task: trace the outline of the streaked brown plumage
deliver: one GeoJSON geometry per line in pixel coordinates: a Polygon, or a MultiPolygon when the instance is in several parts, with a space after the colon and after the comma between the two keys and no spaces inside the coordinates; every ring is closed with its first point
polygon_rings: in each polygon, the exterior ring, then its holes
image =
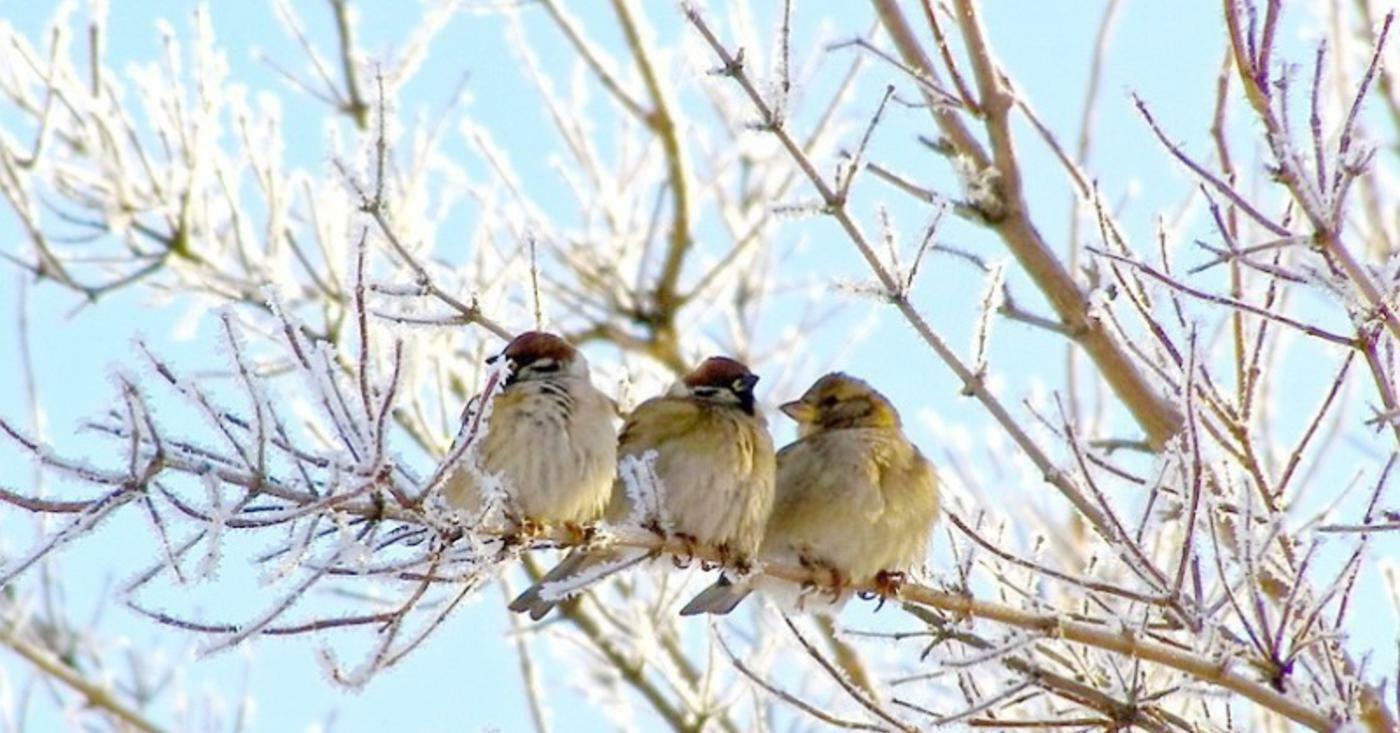
{"type": "MultiPolygon", "coordinates": [[[[618,459],[655,452],[653,469],[661,484],[663,506],[676,536],[719,549],[738,562],[756,556],[773,499],[775,463],[773,446],[764,419],[754,405],[753,388],[758,378],[741,363],[725,357],[711,357],[662,395],[644,402],[633,411],[619,435],[618,459]]],[[[556,604],[541,597],[541,586],[575,577],[612,573],[641,559],[646,553],[613,548],[573,552],[541,580],[509,605],[512,610],[541,618],[556,604]]],[[[622,479],[616,480],[605,516],[610,523],[621,523],[632,514],[632,502],[622,479]]]]}
{"type": "MultiPolygon", "coordinates": [[[[593,386],[585,357],[560,337],[549,333],[534,331],[517,335],[495,359],[507,359],[512,367],[509,378],[495,399],[478,454],[481,471],[502,475],[519,520],[544,524],[561,523],[581,524],[598,520],[609,496],[615,468],[614,411],[612,400],[593,386]]],[[[444,497],[450,505],[469,512],[479,511],[482,497],[473,473],[462,466],[449,476],[444,488],[444,497]]]]}
{"type": "MultiPolygon", "coordinates": [[[[938,514],[938,481],[931,465],[903,434],[898,413],[884,396],[864,382],[839,372],[819,378],[799,400],[783,405],[781,409],[798,423],[799,439],[778,452],[775,506],[766,527],[760,558],[766,561],[817,564],[838,575],[838,582],[869,579],[882,573],[903,573],[924,560],[930,533],[938,514]]],[[[728,613],[751,591],[751,584],[723,578],[688,602],[681,614],[728,613]]]]}

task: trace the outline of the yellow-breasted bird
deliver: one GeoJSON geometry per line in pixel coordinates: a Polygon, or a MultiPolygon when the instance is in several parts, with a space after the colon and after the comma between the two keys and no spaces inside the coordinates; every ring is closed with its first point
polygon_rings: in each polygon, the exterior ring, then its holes
{"type": "MultiPolygon", "coordinates": [[[[798,423],[799,438],[778,452],[775,506],[766,527],[759,559],[823,567],[833,574],[838,589],[847,582],[872,579],[892,584],[924,559],[931,530],[938,516],[938,482],[931,464],[904,435],[898,413],[887,399],[865,382],[840,372],[822,376],[798,400],[781,405],[782,411],[798,423]]],[[[752,582],[721,579],[701,592],[682,609],[681,614],[727,614],[752,591],[752,582]]]]}

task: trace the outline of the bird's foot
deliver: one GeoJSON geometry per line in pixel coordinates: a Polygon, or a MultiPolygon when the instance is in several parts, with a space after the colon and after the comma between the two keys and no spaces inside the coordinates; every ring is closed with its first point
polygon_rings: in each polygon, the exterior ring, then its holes
{"type": "Polygon", "coordinates": [[[805,552],[798,555],[797,560],[800,567],[807,571],[808,578],[802,582],[802,598],[819,590],[822,594],[830,596],[830,603],[835,604],[841,597],[845,589],[846,579],[842,572],[826,561],[809,556],[805,552]]]}
{"type": "Polygon", "coordinates": [[[849,579],[840,571],[833,567],[828,565],[827,569],[831,577],[831,585],[828,590],[830,597],[830,604],[834,605],[841,601],[844,595],[849,579]]]}
{"type": "Polygon", "coordinates": [[[715,560],[701,559],[701,569],[708,572],[720,567],[727,567],[733,554],[731,547],[726,541],[716,544],[715,549],[717,556],[715,560]]]}
{"type": "Polygon", "coordinates": [[[906,572],[881,570],[876,574],[873,591],[862,594],[862,598],[866,600],[874,598],[878,599],[876,610],[882,609],[886,601],[893,598],[898,598],[903,587],[907,581],[906,572]]]}
{"type": "Polygon", "coordinates": [[[518,533],[527,540],[533,540],[546,533],[549,525],[531,518],[522,518],[518,523],[518,533]]]}
{"type": "Polygon", "coordinates": [[[829,562],[817,559],[808,559],[806,566],[827,583],[824,590],[825,594],[830,597],[829,603],[833,605],[841,600],[849,580],[842,571],[829,562]]]}
{"type": "Polygon", "coordinates": [[[502,516],[508,528],[502,538],[508,546],[515,546],[528,544],[542,533],[545,526],[533,519],[524,516],[511,509],[503,509],[502,516]]]}
{"type": "Polygon", "coordinates": [[[579,546],[588,544],[594,539],[597,533],[597,529],[594,525],[570,521],[566,521],[561,525],[568,543],[573,546],[579,546]]]}
{"type": "Polygon", "coordinates": [[[684,569],[690,567],[696,556],[696,547],[699,543],[698,538],[691,534],[678,532],[674,534],[675,538],[680,540],[684,547],[684,553],[680,555],[672,555],[673,565],[679,569],[684,569]]]}

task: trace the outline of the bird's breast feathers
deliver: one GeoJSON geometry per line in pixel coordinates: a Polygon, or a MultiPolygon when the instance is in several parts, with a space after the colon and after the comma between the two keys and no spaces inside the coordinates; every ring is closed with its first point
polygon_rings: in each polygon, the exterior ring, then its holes
{"type": "Polygon", "coordinates": [[[664,397],[646,401],[633,412],[619,439],[619,454],[640,456],[655,450],[657,457],[654,469],[665,493],[664,502],[677,531],[686,532],[706,542],[730,542],[742,552],[751,553],[756,550],[763,522],[771,506],[774,467],[772,443],[762,418],[728,406],[710,406],[686,398],[664,397]]]}
{"type": "Polygon", "coordinates": [[[480,453],[483,470],[503,475],[519,509],[529,517],[549,521],[589,521],[597,517],[606,499],[615,460],[612,415],[605,397],[585,381],[567,377],[554,380],[533,380],[516,384],[496,397],[480,453]]]}

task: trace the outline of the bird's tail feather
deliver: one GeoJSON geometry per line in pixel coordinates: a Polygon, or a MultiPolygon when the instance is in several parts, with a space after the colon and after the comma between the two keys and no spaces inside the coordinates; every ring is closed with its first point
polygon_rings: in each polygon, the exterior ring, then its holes
{"type": "Polygon", "coordinates": [[[528,613],[533,620],[539,620],[549,613],[558,603],[604,578],[638,563],[648,556],[647,551],[634,549],[610,549],[585,552],[577,550],[570,553],[536,583],[522,593],[507,606],[510,610],[519,613],[528,613]]]}
{"type": "Polygon", "coordinates": [[[721,577],[718,581],[700,592],[681,609],[680,615],[689,616],[704,613],[724,615],[729,613],[750,594],[752,588],[746,584],[737,584],[725,577],[721,577]]]}

